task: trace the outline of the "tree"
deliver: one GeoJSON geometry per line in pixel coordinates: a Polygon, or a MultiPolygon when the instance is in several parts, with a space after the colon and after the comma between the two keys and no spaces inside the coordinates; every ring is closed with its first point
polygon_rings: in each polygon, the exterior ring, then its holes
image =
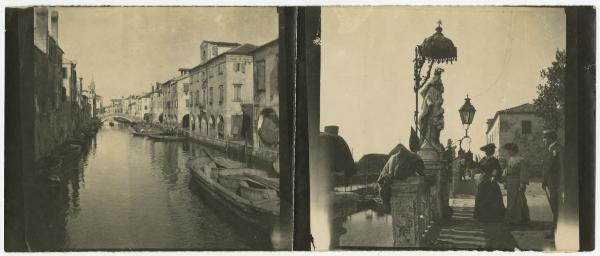
{"type": "Polygon", "coordinates": [[[552,62],[552,66],[546,68],[540,71],[540,76],[545,80],[545,84],[539,84],[537,88],[538,90],[538,97],[534,100],[534,104],[536,107],[536,114],[544,120],[544,128],[557,130],[563,126],[564,116],[565,91],[566,71],[566,50],[562,50],[556,49],[555,61],[552,62]]]}

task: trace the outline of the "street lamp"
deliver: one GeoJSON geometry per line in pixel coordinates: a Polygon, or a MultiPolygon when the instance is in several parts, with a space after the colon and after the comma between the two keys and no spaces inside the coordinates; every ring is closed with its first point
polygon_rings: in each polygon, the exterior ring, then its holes
{"type": "Polygon", "coordinates": [[[470,101],[470,99],[467,93],[467,97],[465,98],[465,102],[461,107],[459,110],[460,117],[462,123],[465,128],[465,137],[468,137],[468,131],[469,127],[472,123],[476,110],[470,101]]]}

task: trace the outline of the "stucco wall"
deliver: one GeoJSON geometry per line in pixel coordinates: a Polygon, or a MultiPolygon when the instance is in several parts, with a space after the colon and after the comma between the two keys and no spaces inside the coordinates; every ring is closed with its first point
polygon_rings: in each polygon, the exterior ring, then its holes
{"type": "Polygon", "coordinates": [[[253,53],[254,69],[253,68],[254,80],[254,102],[256,103],[256,107],[254,111],[253,122],[253,142],[256,148],[262,148],[266,146],[261,144],[258,134],[258,121],[263,110],[267,109],[272,109],[279,117],[279,95],[278,91],[279,87],[278,78],[278,57],[279,49],[277,43],[273,43],[260,49],[253,53]],[[264,62],[265,68],[264,82],[265,86],[264,90],[258,90],[258,79],[257,74],[258,62],[264,62]]]}
{"type": "MultiPolygon", "coordinates": [[[[497,122],[499,122],[499,147],[507,143],[512,142],[516,143],[519,147],[520,155],[527,159],[530,165],[530,175],[535,176],[540,176],[541,172],[542,156],[544,148],[542,140],[543,124],[543,120],[539,117],[532,113],[514,113],[512,114],[500,114],[497,122]],[[527,120],[531,121],[531,134],[522,134],[522,121],[527,120]]],[[[498,154],[500,159],[506,159],[506,154],[504,150],[500,150],[498,154]]]]}

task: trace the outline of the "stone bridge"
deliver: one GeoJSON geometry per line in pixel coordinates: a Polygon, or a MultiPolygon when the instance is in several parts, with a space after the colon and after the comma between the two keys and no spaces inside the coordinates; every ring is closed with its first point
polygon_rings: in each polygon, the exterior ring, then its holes
{"type": "Polygon", "coordinates": [[[143,121],[142,118],[135,117],[127,114],[121,113],[108,113],[106,114],[98,115],[98,117],[101,121],[102,122],[106,121],[106,120],[118,118],[124,119],[130,122],[139,122],[143,121]]]}

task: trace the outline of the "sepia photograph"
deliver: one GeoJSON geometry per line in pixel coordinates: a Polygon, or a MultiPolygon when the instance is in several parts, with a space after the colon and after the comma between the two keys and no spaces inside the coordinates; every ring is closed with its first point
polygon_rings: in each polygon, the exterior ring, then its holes
{"type": "Polygon", "coordinates": [[[29,90],[21,104],[31,104],[30,115],[21,117],[31,122],[33,145],[26,161],[33,163],[34,169],[24,174],[23,251],[115,250],[291,250],[291,216],[281,216],[279,158],[278,10],[274,7],[69,7],[37,6],[28,8],[6,8],[8,51],[20,52],[16,65],[32,62],[32,70],[11,72],[27,80],[21,90],[29,90]]]}
{"type": "Polygon", "coordinates": [[[566,176],[576,177],[577,173],[564,173],[563,148],[565,135],[566,15],[563,7],[441,7],[379,6],[374,7],[322,7],[321,15],[320,123],[316,158],[311,158],[311,229],[317,250],[364,248],[424,248],[436,250],[506,250],[571,251],[579,249],[577,194],[569,193],[565,186],[577,186],[576,182],[565,182],[566,176]]]}
{"type": "Polygon", "coordinates": [[[353,2],[343,1],[309,2],[236,1],[191,3],[170,1],[25,3],[4,6],[4,39],[3,142],[3,250],[8,253],[185,253],[303,251],[307,254],[345,252],[375,254],[385,250],[395,253],[520,252],[582,252],[595,250],[596,6],[563,6],[492,3],[473,5],[458,1],[447,3],[353,2]]]}

